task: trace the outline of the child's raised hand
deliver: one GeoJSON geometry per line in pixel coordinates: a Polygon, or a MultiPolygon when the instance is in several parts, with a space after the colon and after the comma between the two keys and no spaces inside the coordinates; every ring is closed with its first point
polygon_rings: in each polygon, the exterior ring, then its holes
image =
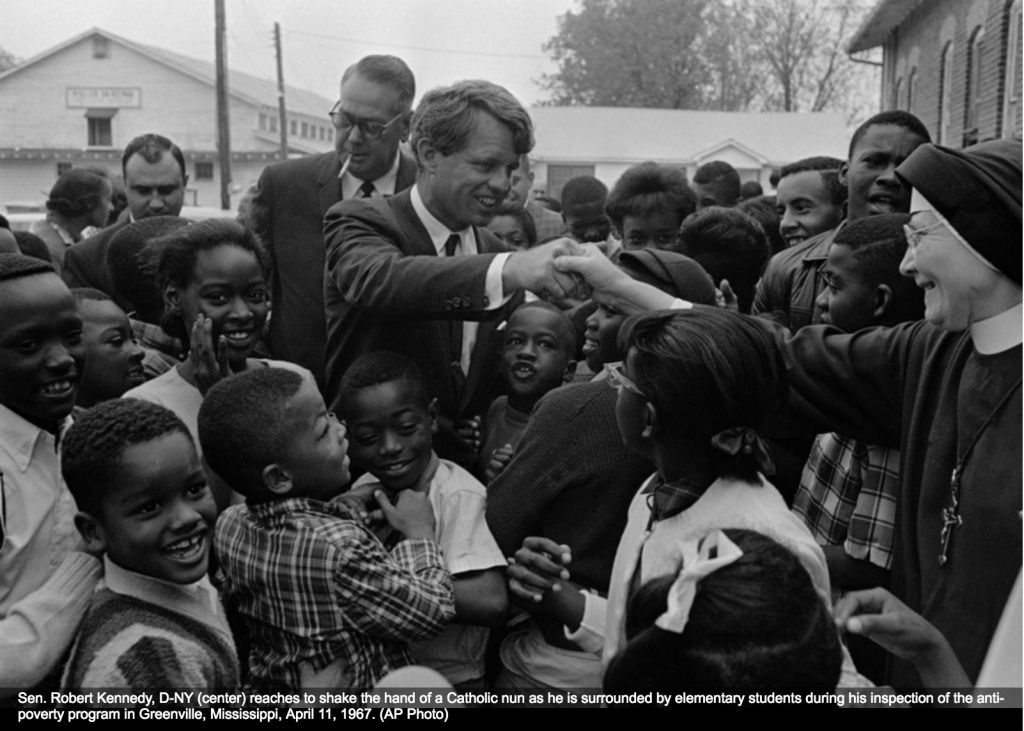
{"type": "Polygon", "coordinates": [[[378,485],[368,484],[353,488],[331,500],[346,505],[359,521],[365,524],[376,522],[384,519],[382,511],[376,508],[377,504],[374,498],[374,491],[379,489],[378,485]]]}
{"type": "Polygon", "coordinates": [[[558,544],[544,537],[527,537],[513,558],[508,559],[509,565],[506,571],[511,596],[514,600],[527,606],[541,602],[547,593],[561,591],[559,581],[568,581],[570,575],[565,566],[571,562],[571,552],[568,546],[558,544]]]}
{"type": "Polygon", "coordinates": [[[221,334],[215,346],[213,340],[213,320],[200,313],[193,324],[190,335],[189,359],[193,367],[193,375],[200,392],[205,394],[207,390],[220,380],[232,374],[229,363],[226,337],[221,334]]]}
{"type": "Polygon", "coordinates": [[[435,517],[427,493],[413,490],[401,490],[395,503],[391,502],[384,491],[378,488],[374,492],[375,498],[380,506],[384,518],[392,528],[410,539],[419,538],[435,539],[435,517]]]}
{"type": "Polygon", "coordinates": [[[716,291],[716,302],[718,306],[735,312],[739,311],[738,297],[727,279],[722,279],[716,291]]]}
{"type": "Polygon", "coordinates": [[[455,430],[461,440],[471,447],[475,455],[479,452],[482,438],[481,435],[481,418],[477,416],[460,419],[455,422],[455,430]]]}
{"type": "Polygon", "coordinates": [[[488,463],[485,467],[485,478],[488,483],[490,482],[507,467],[515,453],[515,449],[510,444],[506,444],[494,450],[491,454],[488,463]]]}

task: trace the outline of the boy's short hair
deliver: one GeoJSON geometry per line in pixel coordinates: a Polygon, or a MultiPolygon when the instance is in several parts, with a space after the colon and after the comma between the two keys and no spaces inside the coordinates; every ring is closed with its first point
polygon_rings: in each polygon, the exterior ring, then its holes
{"type": "Polygon", "coordinates": [[[852,135],[848,152],[848,159],[852,159],[854,151],[858,143],[870,127],[878,125],[893,125],[902,127],[923,138],[924,143],[931,142],[930,134],[921,120],[911,113],[901,110],[889,110],[877,114],[871,117],[859,126],[852,135]]]}
{"type": "Polygon", "coordinates": [[[560,200],[563,211],[567,208],[597,202],[604,203],[608,198],[608,187],[595,177],[583,175],[572,178],[562,186],[560,200]]]}
{"type": "Polygon", "coordinates": [[[45,273],[56,273],[50,263],[19,253],[0,253],[0,282],[45,273]]]}
{"type": "Polygon", "coordinates": [[[431,399],[425,376],[418,365],[407,357],[391,351],[378,351],[360,357],[345,372],[340,385],[340,402],[344,405],[354,391],[396,381],[403,381],[412,386],[416,400],[426,409],[431,399]]]}
{"type": "Polygon", "coordinates": [[[303,386],[303,375],[290,369],[271,367],[245,371],[221,380],[206,392],[198,416],[198,434],[204,457],[211,468],[234,490],[248,498],[264,494],[260,476],[263,469],[281,456],[292,436],[283,415],[289,402],[303,386]]]}
{"type": "Polygon", "coordinates": [[[99,514],[102,501],[120,466],[120,460],[126,449],[175,432],[185,435],[191,443],[192,438],[187,428],[180,418],[167,408],[154,403],[132,398],[120,398],[102,402],[88,409],[76,419],[62,440],[61,466],[64,479],[79,509],[95,517],[99,514]]]}
{"type": "Polygon", "coordinates": [[[106,259],[114,293],[134,308],[136,319],[151,324],[158,324],[164,307],[162,293],[152,271],[142,265],[140,255],[148,242],[190,224],[187,219],[176,216],[156,216],[132,222],[121,228],[111,237],[106,259]]]}
{"type": "Polygon", "coordinates": [[[685,629],[681,633],[662,629],[655,622],[667,609],[667,599],[677,575],[671,574],[647,581],[630,599],[626,614],[627,646],[612,659],[604,679],[605,690],[612,694],[659,689],[676,692],[687,690],[770,690],[831,692],[839,681],[842,662],[841,644],[829,611],[814,586],[810,575],[794,553],[768,536],[742,528],[722,531],[743,553],[738,559],[699,580],[685,629]]]}
{"type": "Polygon", "coordinates": [[[29,231],[16,231],[12,232],[20,253],[40,260],[48,263],[52,263],[52,257],[48,248],[44,240],[37,235],[29,231]]]}
{"type": "Polygon", "coordinates": [[[716,283],[727,278],[737,296],[740,312],[750,312],[756,284],[771,254],[764,230],[759,222],[749,215],[733,208],[707,207],[683,221],[680,231],[680,246],[683,253],[700,263],[716,283]]]}
{"type": "Polygon", "coordinates": [[[648,161],[628,168],[614,184],[607,197],[606,211],[616,230],[621,232],[625,216],[643,216],[657,210],[670,210],[678,213],[681,221],[697,209],[697,197],[688,184],[685,172],[679,169],[648,161]]]}
{"type": "Polygon", "coordinates": [[[112,301],[112,298],[106,293],[91,287],[78,287],[70,289],[75,301],[77,307],[84,301],[112,301]]]}
{"type": "Polygon", "coordinates": [[[850,221],[837,232],[831,244],[847,246],[861,274],[871,287],[881,284],[888,285],[893,294],[893,301],[885,325],[920,319],[924,316],[924,303],[923,292],[912,279],[901,274],[899,266],[906,253],[907,243],[903,227],[910,219],[910,215],[905,213],[886,213],[850,221]]]}
{"type": "Polygon", "coordinates": [[[561,349],[571,358],[575,358],[577,336],[575,328],[570,318],[561,309],[549,302],[542,300],[526,302],[518,306],[509,317],[509,322],[518,312],[530,309],[542,309],[557,315],[558,327],[557,335],[561,349]]]}
{"type": "Polygon", "coordinates": [[[757,197],[743,200],[735,206],[735,210],[746,214],[758,222],[761,226],[767,239],[771,255],[785,249],[787,245],[779,230],[780,218],[776,195],[764,195],[757,197]]]}
{"type": "Polygon", "coordinates": [[[713,160],[698,167],[694,175],[694,183],[701,184],[708,184],[718,182],[724,186],[724,191],[730,201],[738,201],[741,196],[741,183],[739,175],[735,168],[725,161],[713,160]]]}
{"type": "Polygon", "coordinates": [[[756,198],[764,194],[763,186],[757,180],[749,180],[742,183],[741,188],[741,199],[746,200],[756,198]]]}
{"type": "Polygon", "coordinates": [[[802,172],[819,172],[833,205],[841,205],[846,201],[848,194],[847,187],[839,181],[839,171],[842,161],[837,158],[826,156],[813,156],[793,162],[782,167],[780,173],[779,182],[788,176],[802,172]]]}

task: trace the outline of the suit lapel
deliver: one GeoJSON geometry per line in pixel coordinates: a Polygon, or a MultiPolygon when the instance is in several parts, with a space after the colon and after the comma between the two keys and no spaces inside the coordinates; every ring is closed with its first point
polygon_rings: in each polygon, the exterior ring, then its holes
{"type": "Polygon", "coordinates": [[[335,204],[341,200],[341,187],[338,175],[340,171],[340,164],[336,152],[324,153],[317,180],[319,205],[322,218],[326,216],[328,210],[335,204]]]}

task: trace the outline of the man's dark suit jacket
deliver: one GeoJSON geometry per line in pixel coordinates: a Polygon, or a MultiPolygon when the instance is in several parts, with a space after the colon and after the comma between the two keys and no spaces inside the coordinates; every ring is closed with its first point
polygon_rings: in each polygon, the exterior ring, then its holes
{"type": "MultiPolygon", "coordinates": [[[[341,201],[340,164],[335,151],[269,165],[263,172],[253,202],[254,223],[257,231],[269,249],[273,259],[272,284],[272,311],[269,336],[269,346],[272,357],[297,363],[313,372],[319,384],[323,385],[325,333],[323,282],[325,260],[324,217],[330,207],[341,201]]],[[[396,193],[414,184],[416,173],[415,162],[402,155],[397,173],[396,193]]]]}
{"type": "Polygon", "coordinates": [[[93,287],[111,296],[119,306],[127,312],[134,310],[134,306],[115,295],[111,277],[107,265],[107,253],[114,234],[130,222],[130,217],[126,215],[113,224],[101,230],[92,236],[68,248],[65,255],[61,276],[69,287],[93,287]]]}
{"type": "Polygon", "coordinates": [[[326,217],[327,262],[323,286],[327,321],[326,379],[325,400],[339,412],[339,385],[346,369],[361,355],[385,349],[406,355],[422,368],[432,395],[438,399],[443,427],[435,442],[435,449],[441,456],[460,462],[472,461],[464,445],[456,439],[445,421],[484,414],[492,398],[499,374],[500,340],[494,330],[521,300],[520,292],[503,306],[488,311],[485,284],[487,270],[494,256],[509,249],[487,229],[475,228],[479,256],[438,257],[428,233],[415,213],[408,190],[387,199],[344,201],[331,208],[326,217]],[[460,341],[463,319],[480,321],[469,373],[464,376],[452,365],[461,359],[460,341]]]}

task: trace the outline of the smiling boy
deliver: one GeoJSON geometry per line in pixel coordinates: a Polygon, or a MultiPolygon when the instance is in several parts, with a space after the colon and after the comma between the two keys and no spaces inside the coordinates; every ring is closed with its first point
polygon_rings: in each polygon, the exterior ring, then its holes
{"type": "Polygon", "coordinates": [[[102,401],[119,397],[126,391],[142,384],[146,379],[143,367],[144,352],[135,340],[128,316],[108,295],[92,288],[76,288],[73,292],[80,317],[83,322],[83,339],[87,353],[86,364],[76,399],[76,407],[87,408],[102,401]]]}
{"type": "MultiPolygon", "coordinates": [[[[437,428],[437,404],[428,395],[425,379],[414,363],[399,355],[385,351],[360,358],[347,372],[342,382],[341,400],[344,416],[353,434],[349,454],[355,466],[369,471],[352,486],[357,495],[381,488],[392,500],[409,491],[426,494],[436,517],[436,537],[454,584],[455,618],[437,638],[413,644],[412,653],[417,661],[442,673],[452,684],[478,688],[484,677],[484,658],[489,626],[499,626],[506,620],[508,601],[504,578],[505,558],[487,527],[484,514],[486,490],[472,475],[454,463],[439,459],[433,449],[433,435],[437,428]]],[[[386,545],[393,537],[387,525],[378,533],[386,545]]]]}
{"type": "Polygon", "coordinates": [[[62,462],[69,486],[81,510],[74,520],[87,546],[104,553],[104,581],[92,602],[65,673],[64,688],[72,690],[100,687],[140,690],[176,688],[233,690],[239,684],[239,666],[234,644],[217,592],[206,577],[212,533],[217,514],[214,499],[188,429],[173,413],[159,405],[134,399],[113,399],[89,409],[67,433],[62,462]]]}
{"type": "MultiPolygon", "coordinates": [[[[919,146],[930,141],[928,131],[917,117],[903,111],[888,111],[874,115],[857,128],[851,139],[848,157],[839,168],[838,181],[847,188],[847,220],[853,221],[868,215],[891,212],[908,212],[910,203],[910,191],[895,174],[895,169],[919,146]]],[[[832,228],[778,253],[770,260],[758,285],[751,312],[777,322],[794,332],[804,326],[818,321],[821,312],[814,303],[824,286],[819,270],[826,257],[836,228],[832,228]]]]}
{"type": "Polygon", "coordinates": [[[48,264],[19,254],[0,254],[0,487],[4,499],[0,527],[3,539],[0,551],[0,619],[14,603],[38,589],[77,542],[73,521],[75,504],[63,481],[57,452],[58,434],[70,424],[69,418],[84,365],[85,348],[82,342],[82,323],[70,291],[48,264]]]}

